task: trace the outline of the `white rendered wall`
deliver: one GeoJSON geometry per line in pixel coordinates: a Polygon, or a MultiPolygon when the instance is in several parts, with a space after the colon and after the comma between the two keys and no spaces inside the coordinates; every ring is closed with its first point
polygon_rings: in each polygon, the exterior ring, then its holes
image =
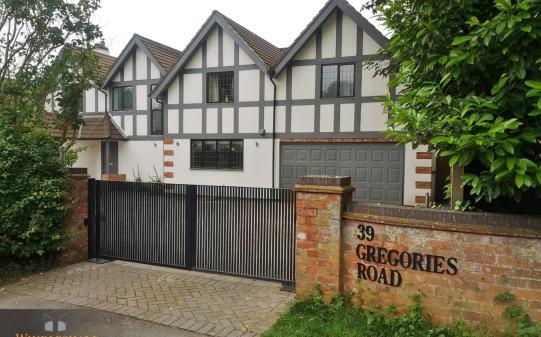
{"type": "Polygon", "coordinates": [[[376,71],[375,64],[379,67],[386,67],[389,62],[381,61],[379,62],[374,62],[374,65],[367,66],[366,64],[363,64],[362,75],[362,86],[361,88],[362,96],[385,96],[388,92],[388,77],[380,75],[376,75],[376,71]]]}
{"type": "Polygon", "coordinates": [[[184,104],[198,103],[202,103],[202,74],[183,74],[183,98],[184,104]]]}
{"type": "Polygon", "coordinates": [[[136,88],[136,110],[147,110],[147,98],[148,100],[147,91],[147,85],[137,85],[136,88]]]}
{"type": "Polygon", "coordinates": [[[132,81],[133,79],[133,64],[132,57],[134,56],[129,56],[125,62],[124,67],[124,76],[123,80],[126,81],[132,81]]]}
{"type": "Polygon", "coordinates": [[[218,56],[219,52],[218,33],[218,29],[216,28],[208,34],[206,42],[207,43],[206,56],[207,67],[218,67],[218,56]]]}
{"type": "Polygon", "coordinates": [[[185,67],[187,69],[195,69],[202,68],[202,52],[201,48],[198,48],[198,49],[193,55],[185,67]]]}
{"type": "Polygon", "coordinates": [[[239,102],[251,102],[260,100],[259,99],[260,69],[250,70],[239,71],[239,102]]]}
{"type": "Polygon", "coordinates": [[[332,58],[336,56],[336,12],[327,19],[323,25],[322,32],[322,58],[332,58]]]}
{"type": "Polygon", "coordinates": [[[258,133],[259,127],[259,107],[239,107],[239,133],[258,133]]]}
{"type": "MultiPolygon", "coordinates": [[[[104,93],[98,90],[97,92],[98,94],[98,112],[105,112],[106,104],[106,97],[104,93]]],[[[104,90],[107,92],[108,92],[108,90],[104,90]]]]}
{"type": "Polygon", "coordinates": [[[177,76],[172,82],[168,89],[168,104],[179,104],[179,77],[177,76]]]}
{"type": "Polygon", "coordinates": [[[202,109],[184,109],[183,114],[183,133],[202,133],[202,109]]]}
{"type": "Polygon", "coordinates": [[[89,176],[93,178],[100,179],[101,177],[101,142],[97,141],[78,141],[75,148],[81,150],[78,154],[77,160],[73,166],[75,168],[87,168],[89,176]]]}
{"type": "Polygon", "coordinates": [[[316,66],[309,65],[311,66],[298,66],[292,67],[292,99],[315,99],[315,86],[316,66]]]}
{"type": "Polygon", "coordinates": [[[296,57],[295,56],[295,60],[308,60],[315,59],[316,57],[316,41],[315,34],[298,53],[296,57]]]}
{"type": "MultiPolygon", "coordinates": [[[[276,106],[275,114],[274,118],[276,125],[275,132],[280,133],[284,133],[286,130],[286,106],[276,106]]],[[[271,133],[273,129],[273,106],[266,106],[264,109],[264,128],[267,133],[271,133]]]]}
{"type": "MultiPolygon", "coordinates": [[[[271,187],[272,181],[272,139],[244,139],[244,166],[242,171],[222,170],[190,170],[190,140],[186,139],[179,139],[174,142],[180,144],[174,148],[174,178],[167,182],[209,185],[242,186],[251,187],[271,187]]],[[[275,185],[278,186],[278,180],[275,185]]]]}
{"type": "Polygon", "coordinates": [[[378,131],[382,131],[387,129],[386,123],[387,119],[387,115],[384,111],[382,104],[378,102],[374,102],[370,103],[361,103],[361,124],[360,126],[361,132],[378,131]]]}
{"type": "Polygon", "coordinates": [[[147,57],[143,50],[137,47],[135,55],[136,59],[136,79],[139,80],[147,79],[147,57]]]}
{"type": "Polygon", "coordinates": [[[342,17],[342,49],[341,51],[342,57],[355,56],[357,51],[357,25],[348,15],[344,14],[342,17]]]}
{"type": "Polygon", "coordinates": [[[160,78],[160,74],[159,70],[155,64],[153,63],[151,63],[151,79],[158,79],[160,78]]]}
{"type": "Polygon", "coordinates": [[[378,53],[378,51],[381,47],[365,32],[363,32],[363,54],[366,55],[373,55],[378,53]]]}
{"type": "Polygon", "coordinates": [[[223,66],[233,66],[234,64],[234,40],[225,32],[223,32],[223,66]]]}
{"type": "Polygon", "coordinates": [[[234,131],[234,109],[232,108],[223,108],[222,111],[222,132],[225,133],[233,133],[234,131]]]}
{"type": "Polygon", "coordinates": [[[136,122],[137,132],[137,136],[146,136],[148,132],[147,129],[147,123],[148,117],[145,113],[145,115],[137,115],[136,118],[137,118],[136,122]]]}
{"type": "Polygon", "coordinates": [[[134,178],[133,171],[137,176],[137,168],[139,167],[140,174],[143,181],[150,181],[149,177],[150,175],[154,176],[154,166],[163,182],[163,141],[127,141],[118,143],[118,151],[119,163],[118,172],[121,174],[126,174],[126,179],[133,182],[134,178]]]}
{"type": "Polygon", "coordinates": [[[206,128],[206,133],[213,134],[218,132],[218,109],[216,108],[209,108],[207,109],[206,128]]]}
{"type": "Polygon", "coordinates": [[[301,105],[297,106],[291,106],[291,132],[295,133],[296,132],[314,132],[314,116],[315,114],[313,105],[301,105]]]}
{"type": "Polygon", "coordinates": [[[239,48],[239,65],[249,65],[254,64],[254,61],[246,54],[242,48],[239,48]]]}
{"type": "Polygon", "coordinates": [[[179,110],[177,109],[168,109],[167,121],[168,123],[167,128],[167,132],[173,134],[175,134],[179,132],[179,110]]]}
{"type": "Polygon", "coordinates": [[[85,98],[86,102],[85,107],[85,112],[90,113],[96,112],[95,101],[95,93],[96,89],[93,87],[91,87],[91,88],[85,91],[85,98]]]}
{"type": "Polygon", "coordinates": [[[334,130],[334,104],[322,104],[320,107],[320,131],[323,132],[333,132],[334,130]]]}

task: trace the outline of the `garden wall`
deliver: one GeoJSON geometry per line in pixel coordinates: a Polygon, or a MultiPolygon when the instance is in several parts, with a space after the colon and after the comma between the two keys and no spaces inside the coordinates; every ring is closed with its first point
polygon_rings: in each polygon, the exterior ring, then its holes
{"type": "Polygon", "coordinates": [[[501,315],[507,306],[518,305],[524,308],[534,321],[541,322],[541,218],[500,214],[466,213],[395,206],[369,205],[350,202],[352,188],[348,177],[303,177],[297,187],[297,242],[296,263],[297,295],[302,298],[312,293],[318,284],[327,298],[338,292],[346,294],[352,291],[359,294],[360,299],[367,307],[395,305],[402,310],[412,305],[411,296],[420,294],[427,312],[439,323],[462,320],[496,330],[505,323],[501,315]],[[498,301],[494,298],[511,299],[508,301],[498,301]]]}

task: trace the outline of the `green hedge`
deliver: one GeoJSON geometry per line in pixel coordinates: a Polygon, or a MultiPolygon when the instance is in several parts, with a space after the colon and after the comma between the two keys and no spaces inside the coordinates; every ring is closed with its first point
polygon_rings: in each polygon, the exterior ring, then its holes
{"type": "Polygon", "coordinates": [[[70,161],[65,157],[59,144],[49,135],[32,128],[8,127],[4,125],[0,130],[0,257],[18,259],[51,255],[62,248],[64,236],[63,224],[68,214],[67,194],[66,187],[70,161]]]}

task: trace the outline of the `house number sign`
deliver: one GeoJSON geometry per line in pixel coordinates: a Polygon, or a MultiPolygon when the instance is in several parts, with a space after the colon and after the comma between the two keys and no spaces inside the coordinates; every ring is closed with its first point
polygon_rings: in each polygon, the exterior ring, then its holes
{"type": "Polygon", "coordinates": [[[356,250],[356,254],[359,260],[358,265],[358,279],[366,280],[394,287],[399,287],[402,283],[402,276],[401,271],[395,268],[398,267],[425,272],[447,275],[456,275],[458,272],[458,260],[454,257],[446,257],[435,255],[416,253],[418,252],[399,251],[369,244],[374,240],[376,233],[373,227],[368,225],[360,224],[357,227],[357,237],[359,241],[356,250]],[[378,269],[373,265],[366,263],[375,263],[382,267],[378,269]]]}

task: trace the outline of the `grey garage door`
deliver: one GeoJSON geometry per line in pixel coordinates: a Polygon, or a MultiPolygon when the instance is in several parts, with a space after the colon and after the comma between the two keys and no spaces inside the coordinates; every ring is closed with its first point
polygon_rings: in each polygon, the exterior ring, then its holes
{"type": "Polygon", "coordinates": [[[402,204],[403,195],[404,165],[404,147],[386,143],[313,143],[309,144],[281,144],[281,156],[280,183],[281,187],[292,188],[299,178],[304,175],[328,175],[351,176],[353,185],[356,189],[354,196],[354,200],[391,204],[402,204]]]}

